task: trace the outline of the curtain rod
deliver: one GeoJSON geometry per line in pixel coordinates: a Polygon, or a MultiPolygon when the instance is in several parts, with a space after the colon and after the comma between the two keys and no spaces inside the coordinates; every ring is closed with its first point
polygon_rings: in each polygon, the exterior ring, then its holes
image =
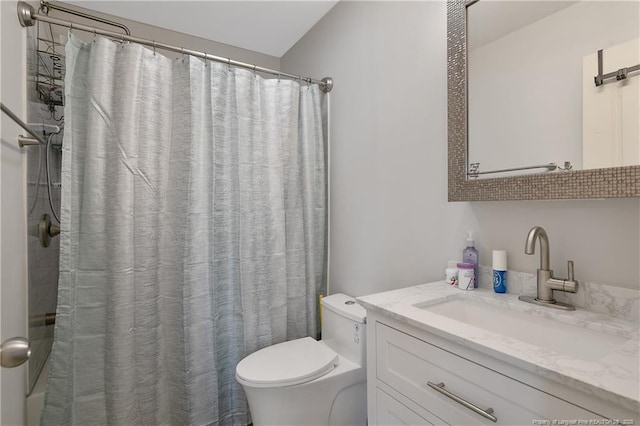
{"type": "Polygon", "coordinates": [[[322,90],[327,93],[331,91],[333,87],[333,80],[329,76],[319,80],[308,77],[303,77],[259,66],[254,64],[250,64],[231,59],[213,55],[204,52],[200,52],[151,40],[144,39],[130,35],[97,28],[59,19],[36,13],[34,8],[26,2],[20,1],[17,6],[17,13],[20,24],[24,27],[34,26],[36,21],[40,21],[69,28],[71,30],[78,30],[101,35],[117,39],[147,46],[185,54],[196,57],[258,72],[269,74],[319,85],[322,90]]]}

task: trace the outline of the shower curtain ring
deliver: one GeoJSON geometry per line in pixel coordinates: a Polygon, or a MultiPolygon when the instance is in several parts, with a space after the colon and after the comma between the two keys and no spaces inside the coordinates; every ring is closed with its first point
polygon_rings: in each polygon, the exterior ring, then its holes
{"type": "Polygon", "coordinates": [[[229,58],[227,58],[227,63],[229,71],[231,71],[231,59],[229,58]]]}
{"type": "Polygon", "coordinates": [[[124,33],[121,33],[121,43],[123,48],[124,48],[124,44],[125,42],[124,37],[124,33]]]}
{"type": "Polygon", "coordinates": [[[73,29],[73,22],[70,22],[70,32],[72,35],[73,29]]]}
{"type": "Polygon", "coordinates": [[[93,40],[95,43],[97,35],[96,33],[96,29],[97,28],[93,27],[93,32],[94,40],[93,40]]]}
{"type": "Polygon", "coordinates": [[[153,40],[153,54],[155,57],[156,53],[156,42],[157,41],[153,40]]]}

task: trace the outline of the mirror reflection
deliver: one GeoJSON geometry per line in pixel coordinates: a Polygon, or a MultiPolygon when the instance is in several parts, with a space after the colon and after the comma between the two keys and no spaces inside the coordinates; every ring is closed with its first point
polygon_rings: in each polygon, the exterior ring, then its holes
{"type": "Polygon", "coordinates": [[[537,173],[564,173],[568,171],[640,164],[640,1],[499,1],[481,0],[467,7],[468,109],[468,176],[473,179],[537,173]]]}

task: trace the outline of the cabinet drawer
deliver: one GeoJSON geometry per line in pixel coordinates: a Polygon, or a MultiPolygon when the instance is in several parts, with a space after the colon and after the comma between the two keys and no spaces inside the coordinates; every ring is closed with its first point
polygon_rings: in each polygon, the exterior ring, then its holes
{"type": "Polygon", "coordinates": [[[413,411],[379,388],[376,388],[376,410],[377,426],[415,425],[430,425],[434,426],[434,424],[413,411]]]}
{"type": "Polygon", "coordinates": [[[376,374],[377,378],[446,422],[455,425],[478,424],[494,424],[492,420],[486,418],[427,384],[444,384],[443,389],[485,411],[492,411],[490,415],[497,417],[497,424],[510,425],[528,425],[535,424],[534,420],[575,419],[601,419],[596,414],[545,393],[449,352],[380,323],[376,323],[376,374]]]}

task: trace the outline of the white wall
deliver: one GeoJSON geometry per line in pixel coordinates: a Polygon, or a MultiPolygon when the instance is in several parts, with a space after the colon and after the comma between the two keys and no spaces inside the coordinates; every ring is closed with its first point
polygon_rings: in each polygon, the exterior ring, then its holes
{"type": "Polygon", "coordinates": [[[540,258],[523,254],[526,233],[534,225],[545,226],[550,236],[552,266],[559,275],[564,275],[568,258],[575,260],[577,279],[638,289],[640,278],[640,199],[455,203],[447,203],[446,143],[447,108],[446,93],[446,6],[444,2],[342,2],[337,5],[280,60],[285,71],[318,77],[331,76],[336,81],[331,96],[331,193],[330,278],[331,292],[342,291],[356,296],[441,279],[447,260],[460,258],[467,228],[477,230],[481,264],[490,265],[490,248],[508,249],[510,269],[535,272],[540,258]]]}
{"type": "MultiPolygon", "coordinates": [[[[0,336],[1,340],[17,336],[27,336],[26,317],[26,294],[27,286],[26,243],[25,180],[26,156],[17,146],[17,135],[24,132],[2,112],[1,124],[0,157],[1,170],[0,187],[0,221],[1,243],[0,336]]],[[[0,40],[1,70],[0,98],[2,102],[24,119],[26,110],[26,67],[25,58],[26,34],[19,25],[16,16],[16,1],[1,1],[0,5],[1,11],[0,40]]],[[[26,365],[10,369],[3,369],[1,378],[0,423],[4,425],[20,425],[25,423],[26,365]]]]}

